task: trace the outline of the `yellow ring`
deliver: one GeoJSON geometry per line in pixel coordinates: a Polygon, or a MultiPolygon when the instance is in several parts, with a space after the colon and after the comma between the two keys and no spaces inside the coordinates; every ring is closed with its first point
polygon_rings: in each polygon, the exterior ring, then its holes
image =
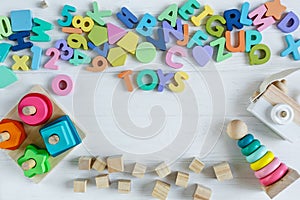
{"type": "Polygon", "coordinates": [[[268,151],[262,158],[251,164],[250,163],[250,168],[255,171],[257,171],[263,168],[269,164],[274,158],[275,157],[273,153],[274,152],[268,151]]]}

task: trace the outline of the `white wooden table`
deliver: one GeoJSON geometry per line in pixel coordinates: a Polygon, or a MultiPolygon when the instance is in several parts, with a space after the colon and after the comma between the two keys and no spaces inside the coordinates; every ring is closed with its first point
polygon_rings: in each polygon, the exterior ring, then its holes
{"type": "MultiPolygon", "coordinates": [[[[88,130],[92,130],[86,141],[69,155],[39,184],[35,184],[24,178],[20,169],[14,162],[10,160],[5,151],[0,151],[0,200],[28,199],[32,200],[43,199],[116,199],[152,199],[151,192],[154,185],[154,180],[159,178],[153,173],[149,173],[142,179],[135,179],[128,173],[111,175],[112,186],[108,189],[102,190],[96,188],[94,178],[98,173],[94,171],[78,171],[77,162],[79,156],[94,154],[104,156],[108,156],[118,153],[118,148],[128,151],[147,151],[141,146],[135,146],[118,136],[113,134],[119,131],[117,126],[110,125],[117,120],[111,116],[112,106],[103,106],[102,102],[109,102],[113,95],[111,91],[124,93],[124,87],[116,88],[110,87],[119,81],[116,77],[117,72],[137,66],[138,71],[145,67],[131,57],[125,67],[106,70],[99,82],[94,82],[100,74],[96,75],[84,71],[82,66],[74,67],[64,62],[59,62],[60,70],[56,71],[50,71],[43,69],[39,71],[17,72],[20,81],[7,89],[0,90],[0,116],[2,117],[18,102],[19,98],[35,84],[39,84],[50,90],[50,81],[57,73],[65,73],[76,79],[74,93],[66,97],[53,96],[63,107],[78,119],[82,126],[88,130]],[[128,178],[133,180],[132,193],[123,196],[117,192],[116,180],[121,178],[128,178]],[[86,193],[78,194],[73,192],[73,180],[79,178],[90,178],[86,193]],[[96,128],[100,126],[110,143],[118,147],[106,148],[98,144],[100,137],[93,141],[93,135],[97,137],[96,128]],[[84,105],[90,97],[101,103],[95,103],[95,113],[84,113],[92,105],[84,105]],[[95,114],[99,123],[84,123],[95,114]],[[84,96],[84,92],[92,89],[95,91],[95,96],[84,96]]],[[[250,66],[247,55],[243,53],[235,53],[231,59],[220,63],[214,63],[222,78],[225,93],[224,102],[226,108],[225,125],[231,120],[237,118],[244,120],[248,125],[251,132],[284,162],[295,169],[300,170],[300,162],[297,156],[300,150],[299,143],[290,143],[282,140],[274,133],[246,110],[249,103],[249,98],[264,78],[283,69],[297,67],[298,63],[290,57],[283,58],[279,56],[280,52],[285,49],[284,35],[273,25],[271,28],[263,32],[263,42],[269,46],[272,52],[272,58],[268,63],[260,66],[250,66]]],[[[265,193],[260,189],[260,185],[235,143],[227,135],[221,124],[211,124],[212,126],[223,130],[221,135],[212,151],[201,160],[207,165],[203,172],[199,175],[191,173],[189,185],[186,189],[174,186],[175,174],[173,173],[164,180],[172,184],[168,199],[191,199],[195,188],[195,182],[211,188],[213,192],[212,199],[268,199],[265,193]],[[222,161],[227,161],[231,164],[234,179],[229,181],[217,182],[211,166],[222,161]]],[[[60,33],[56,20],[60,17],[60,12],[64,4],[69,4],[77,7],[77,13],[82,14],[92,8],[91,1],[70,0],[66,1],[48,1],[49,6],[46,10],[39,7],[40,0],[19,1],[15,0],[2,0],[0,10],[0,15],[8,16],[10,10],[27,8],[33,11],[34,16],[52,22],[56,28],[50,32],[53,42],[45,44],[37,44],[45,48],[52,46],[55,40],[65,38],[64,34],[60,33]]],[[[172,111],[172,92],[165,92],[160,100],[157,92],[144,93],[137,91],[138,96],[130,100],[134,104],[129,106],[129,115],[132,121],[138,126],[144,127],[151,123],[149,112],[151,106],[161,103],[166,112],[172,111]]],[[[140,17],[147,12],[157,17],[169,4],[176,3],[182,5],[184,1],[175,0],[145,1],[122,0],[116,1],[103,0],[99,2],[101,10],[110,9],[115,14],[123,6],[127,7],[140,17]]],[[[179,170],[188,171],[188,164],[192,157],[199,155],[203,141],[201,133],[206,131],[212,113],[208,111],[203,114],[206,120],[200,122],[194,140],[181,157],[175,154],[176,161],[171,167],[174,172],[179,170]]],[[[208,4],[219,14],[228,9],[239,8],[244,1],[222,0],[200,1],[201,6],[208,4]]],[[[194,92],[201,95],[203,85],[197,89],[197,84],[204,84],[195,78],[201,72],[187,68],[181,69],[190,75],[191,80],[187,81],[194,92]]],[[[279,195],[276,199],[297,199],[299,194],[300,180],[279,195]]],[[[300,15],[299,2],[292,0],[285,0],[284,4],[289,9],[300,15]]],[[[155,65],[148,65],[153,69],[159,67],[167,72],[170,68],[162,62],[160,53],[155,65]]],[[[175,111],[165,118],[174,123],[174,128],[179,121],[175,111]]],[[[199,108],[211,104],[205,101],[208,97],[198,95],[197,99],[204,99],[198,102],[199,108]]],[[[261,0],[251,1],[251,9],[265,2],[261,0]]],[[[131,169],[132,157],[128,156],[126,170],[131,169]]],[[[108,19],[116,24],[121,25],[115,16],[108,19]]],[[[292,34],[296,39],[300,37],[299,29],[292,34]]],[[[9,57],[5,64],[10,66],[13,60],[9,57]]],[[[19,55],[29,55],[30,52],[22,51],[19,55]]],[[[192,135],[187,135],[186,140],[190,140],[192,135]]],[[[43,64],[48,59],[44,55],[43,64]]],[[[161,141],[163,146],[168,141],[161,141]]],[[[179,106],[174,110],[182,108],[179,106]]]]}

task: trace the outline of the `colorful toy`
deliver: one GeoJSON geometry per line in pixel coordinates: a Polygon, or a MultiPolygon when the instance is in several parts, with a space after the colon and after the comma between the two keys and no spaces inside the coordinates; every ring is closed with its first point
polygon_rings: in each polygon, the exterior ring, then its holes
{"type": "Polygon", "coordinates": [[[4,62],[6,59],[10,50],[12,45],[7,43],[1,43],[0,46],[0,62],[4,62]]]}
{"type": "Polygon", "coordinates": [[[0,66],[0,89],[5,88],[10,85],[16,82],[18,79],[16,75],[12,70],[5,66],[0,66]]]}
{"type": "Polygon", "coordinates": [[[179,19],[177,19],[176,22],[176,26],[174,27],[172,27],[170,23],[166,21],[163,21],[162,24],[163,29],[164,33],[164,37],[165,43],[168,43],[170,40],[170,34],[174,36],[176,40],[182,40],[184,39],[183,32],[183,28],[182,21],[179,19]]]}
{"type": "Polygon", "coordinates": [[[294,60],[300,60],[300,54],[298,50],[298,49],[300,45],[300,40],[294,41],[294,40],[292,35],[286,35],[285,38],[286,42],[288,46],[284,51],[282,51],[280,55],[283,57],[288,56],[286,55],[292,54],[294,60]]]}
{"type": "Polygon", "coordinates": [[[138,20],[136,16],[129,10],[125,7],[122,7],[120,13],[119,11],[116,15],[119,20],[125,25],[126,25],[126,27],[130,29],[134,28],[135,24],[139,23],[138,22],[138,20]]]}
{"type": "Polygon", "coordinates": [[[122,179],[124,180],[118,180],[118,192],[124,194],[126,194],[130,192],[131,190],[131,180],[126,180],[122,179]]]}
{"type": "Polygon", "coordinates": [[[35,25],[32,29],[32,32],[36,34],[37,35],[31,36],[30,35],[30,39],[31,41],[44,42],[49,42],[51,39],[49,35],[44,32],[47,31],[48,31],[53,29],[53,25],[50,23],[38,18],[34,18],[33,21],[35,25]]]}
{"type": "Polygon", "coordinates": [[[86,15],[93,19],[93,20],[101,26],[104,26],[106,24],[104,20],[102,19],[105,17],[110,17],[112,15],[112,11],[110,10],[99,11],[99,7],[97,2],[95,0],[93,3],[93,12],[89,11],[86,12],[86,15]]]}
{"type": "Polygon", "coordinates": [[[206,5],[205,4],[204,9],[198,16],[192,16],[191,19],[192,23],[196,26],[200,26],[201,24],[201,19],[202,21],[205,17],[210,16],[214,14],[214,10],[208,5],[206,5]]]}
{"type": "Polygon", "coordinates": [[[117,42],[117,45],[132,54],[135,54],[137,45],[138,45],[139,40],[139,36],[133,32],[128,32],[124,37],[117,42]]]}
{"type": "Polygon", "coordinates": [[[189,178],[189,174],[187,173],[181,172],[177,172],[176,180],[175,181],[175,185],[180,186],[186,188],[188,185],[189,178]]]}
{"type": "Polygon", "coordinates": [[[62,29],[62,32],[67,33],[72,33],[81,34],[84,32],[82,30],[78,28],[66,27],[62,27],[61,31],[62,29]]]}
{"type": "Polygon", "coordinates": [[[52,80],[52,84],[51,84],[53,92],[58,95],[61,96],[65,96],[69,94],[73,89],[73,83],[72,78],[66,75],[58,75],[52,80]]]}
{"type": "Polygon", "coordinates": [[[192,37],[188,43],[187,46],[187,48],[191,48],[196,44],[200,46],[203,46],[203,44],[202,40],[204,40],[204,41],[208,39],[208,35],[202,31],[200,30],[198,30],[192,37]]]}
{"type": "Polygon", "coordinates": [[[29,62],[29,56],[23,56],[21,57],[17,55],[13,55],[12,57],[15,62],[12,66],[12,70],[16,70],[15,71],[20,69],[24,71],[28,71],[29,69],[28,65],[27,64],[28,60],[29,62]]]}
{"type": "Polygon", "coordinates": [[[257,29],[257,30],[261,32],[267,28],[269,27],[276,22],[274,18],[272,17],[264,17],[267,11],[267,9],[265,5],[262,5],[260,6],[248,14],[249,18],[253,19],[253,25],[258,26],[257,29]]]}
{"type": "Polygon", "coordinates": [[[18,148],[24,141],[26,137],[26,134],[23,125],[19,121],[7,119],[3,119],[0,123],[0,148],[3,149],[14,150],[18,148]]]}
{"type": "Polygon", "coordinates": [[[75,16],[74,16],[72,20],[72,24],[74,28],[79,28],[84,32],[90,32],[91,30],[94,26],[94,21],[89,17],[84,17],[77,15],[75,16]]]}
{"type": "Polygon", "coordinates": [[[132,92],[133,91],[133,87],[130,77],[131,73],[132,75],[132,70],[126,70],[128,71],[124,71],[119,74],[118,73],[118,78],[120,78],[124,79],[126,87],[129,92],[132,92]]]}
{"type": "Polygon", "coordinates": [[[172,60],[173,55],[181,56],[183,57],[187,57],[187,50],[185,48],[178,46],[174,46],[170,48],[167,53],[166,58],[166,64],[171,67],[177,69],[179,69],[183,67],[183,64],[179,63],[174,63],[172,60]]]}
{"type": "Polygon", "coordinates": [[[231,52],[245,52],[245,31],[241,30],[241,32],[240,30],[238,34],[239,38],[238,41],[238,45],[235,47],[232,46],[231,36],[231,32],[230,31],[226,31],[225,33],[226,43],[226,49],[231,52]]]}
{"type": "Polygon", "coordinates": [[[16,41],[17,43],[17,45],[12,46],[11,49],[13,51],[17,51],[22,50],[28,48],[30,48],[34,45],[30,42],[25,42],[24,39],[25,37],[29,37],[30,35],[30,31],[20,31],[22,32],[17,32],[13,34],[11,34],[8,38],[9,40],[16,41]]]}
{"type": "Polygon", "coordinates": [[[32,12],[29,10],[15,10],[10,12],[11,24],[12,30],[13,32],[24,31],[30,31],[32,28],[33,23],[32,22],[32,12]]]}
{"type": "Polygon", "coordinates": [[[11,24],[9,18],[5,16],[0,16],[0,23],[1,21],[0,25],[1,23],[0,30],[0,39],[3,39],[3,37],[7,37],[11,35],[12,33],[11,24]]]}
{"type": "Polygon", "coordinates": [[[107,23],[108,38],[109,44],[114,44],[118,41],[125,35],[127,34],[127,31],[111,23],[107,23]]]}
{"type": "Polygon", "coordinates": [[[241,15],[241,14],[239,10],[235,9],[230,9],[232,10],[226,10],[224,13],[224,17],[226,21],[227,30],[230,31],[234,30],[233,29],[233,26],[237,28],[237,29],[241,29],[243,28],[243,24],[239,22],[241,15]]]}
{"type": "MultiPolygon", "coordinates": [[[[74,53],[74,50],[68,46],[67,41],[65,40],[57,40],[55,44],[55,48],[50,48],[49,53],[46,53],[46,55],[51,56],[51,54],[54,54],[55,59],[53,58],[55,60],[52,61],[60,59],[67,61],[71,59],[74,53]],[[58,49],[59,50],[61,51],[60,56],[57,52],[58,49]],[[56,47],[57,50],[55,50],[56,47]]],[[[54,68],[56,68],[55,66],[54,68]]],[[[52,65],[53,67],[53,64],[52,65]]]]}
{"type": "Polygon", "coordinates": [[[33,55],[32,61],[31,64],[31,69],[34,70],[38,70],[40,68],[42,55],[43,51],[41,47],[36,46],[32,46],[34,47],[31,47],[31,51],[33,55]]]}
{"type": "Polygon", "coordinates": [[[100,56],[98,56],[94,58],[92,62],[92,67],[86,67],[87,72],[88,71],[95,72],[101,72],[105,70],[108,66],[108,62],[107,61],[104,57],[100,56]]]}
{"type": "Polygon", "coordinates": [[[175,73],[170,73],[164,74],[162,70],[160,68],[158,71],[157,69],[157,74],[159,79],[159,83],[157,88],[158,92],[162,92],[164,89],[167,83],[173,78],[174,78],[175,73]]]}
{"type": "Polygon", "coordinates": [[[95,25],[91,30],[89,34],[88,33],[88,37],[90,40],[94,45],[99,46],[108,41],[107,28],[95,25]]]}
{"type": "Polygon", "coordinates": [[[156,57],[157,54],[156,49],[154,45],[148,42],[143,42],[139,44],[136,49],[136,56],[137,60],[143,63],[149,63],[153,61],[156,57]]]}
{"type": "Polygon", "coordinates": [[[277,26],[282,32],[286,33],[290,33],[296,30],[299,26],[299,19],[298,17],[294,12],[290,11],[277,25],[277,26]]]}
{"type": "Polygon", "coordinates": [[[189,26],[188,24],[184,24],[183,27],[183,33],[184,39],[182,41],[178,40],[177,43],[177,45],[182,46],[186,46],[189,40],[189,26]]]}
{"type": "Polygon", "coordinates": [[[199,9],[200,7],[200,5],[197,0],[188,0],[183,6],[179,8],[178,13],[186,22],[189,18],[189,15],[193,15],[194,11],[194,9],[199,9]]]}
{"type": "Polygon", "coordinates": [[[248,26],[252,25],[253,21],[250,19],[248,17],[250,5],[249,2],[244,2],[242,5],[241,12],[240,23],[241,23],[246,26],[248,26]]]}
{"type": "Polygon", "coordinates": [[[158,20],[161,21],[166,20],[171,23],[171,26],[174,27],[175,27],[178,14],[178,6],[177,4],[173,4],[171,5],[167,8],[158,16],[158,20]]]}
{"type": "Polygon", "coordinates": [[[158,39],[156,40],[151,37],[150,36],[146,37],[146,40],[151,43],[157,48],[163,51],[167,50],[166,49],[166,44],[164,38],[164,30],[162,28],[158,28],[157,31],[157,37],[158,39]]]}
{"type": "Polygon", "coordinates": [[[158,81],[158,77],[154,70],[149,70],[145,69],[147,70],[143,70],[139,72],[136,78],[136,82],[139,88],[141,88],[143,90],[152,90],[157,86],[159,79],[158,81]],[[143,82],[144,76],[148,76],[152,78],[151,79],[152,81],[148,84],[143,82]]]}
{"type": "Polygon", "coordinates": [[[275,18],[276,20],[280,20],[283,13],[286,9],[286,7],[281,4],[280,0],[275,0],[272,2],[266,2],[265,5],[267,9],[267,11],[265,15],[268,17],[271,16],[275,18]]]}
{"type": "Polygon", "coordinates": [[[157,19],[155,17],[148,13],[146,13],[140,21],[137,26],[136,31],[140,34],[146,37],[147,36],[151,36],[153,32],[153,28],[157,25],[157,19]]]}
{"type": "Polygon", "coordinates": [[[217,46],[218,48],[217,54],[216,61],[219,62],[223,61],[231,57],[232,57],[232,53],[230,52],[224,54],[225,47],[226,41],[227,40],[223,37],[222,37],[218,39],[211,42],[210,41],[210,46],[214,47],[217,46]]]}
{"type": "Polygon", "coordinates": [[[115,47],[110,49],[108,54],[107,59],[112,66],[114,67],[121,66],[125,65],[127,59],[127,55],[125,51],[120,47],[115,47]]]}
{"type": "Polygon", "coordinates": [[[230,138],[238,140],[238,145],[242,150],[242,155],[246,156],[247,160],[250,164],[251,169],[255,171],[255,175],[259,180],[265,191],[270,198],[274,197],[299,178],[300,176],[297,171],[287,167],[286,165],[278,160],[271,151],[267,151],[266,149],[258,140],[254,139],[253,135],[248,134],[248,130],[247,125],[243,122],[239,120],[233,120],[228,124],[227,128],[227,132],[230,138]]]}

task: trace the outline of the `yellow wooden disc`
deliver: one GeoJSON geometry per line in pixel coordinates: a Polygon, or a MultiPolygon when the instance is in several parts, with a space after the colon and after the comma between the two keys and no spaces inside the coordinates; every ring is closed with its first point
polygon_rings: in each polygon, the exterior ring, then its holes
{"type": "Polygon", "coordinates": [[[263,157],[250,165],[250,168],[255,171],[257,171],[263,168],[269,164],[274,158],[275,157],[273,153],[274,152],[268,151],[263,157]]]}

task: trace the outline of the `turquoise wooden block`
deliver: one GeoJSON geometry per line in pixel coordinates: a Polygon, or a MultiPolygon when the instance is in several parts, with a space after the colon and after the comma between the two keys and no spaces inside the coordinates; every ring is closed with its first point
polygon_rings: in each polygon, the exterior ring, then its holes
{"type": "Polygon", "coordinates": [[[16,10],[10,12],[11,24],[12,30],[13,32],[22,31],[31,31],[32,29],[32,24],[33,26],[32,19],[32,12],[29,10],[16,10]]]}
{"type": "Polygon", "coordinates": [[[294,41],[293,37],[291,36],[293,35],[286,35],[285,40],[286,38],[286,42],[288,46],[285,50],[281,52],[281,57],[284,57],[290,54],[292,54],[292,55],[295,61],[296,60],[300,60],[300,55],[298,49],[300,46],[300,40],[294,41]]]}
{"type": "Polygon", "coordinates": [[[35,35],[31,36],[30,39],[31,41],[42,42],[49,42],[51,39],[49,35],[45,33],[45,32],[53,29],[53,25],[50,23],[38,18],[34,18],[33,23],[34,21],[35,25],[32,29],[32,32],[37,35],[35,35]]]}
{"type": "Polygon", "coordinates": [[[262,40],[262,35],[259,31],[255,30],[247,30],[245,34],[246,36],[245,43],[246,41],[246,52],[250,52],[250,51],[252,47],[253,46],[259,44],[262,40]]]}
{"type": "Polygon", "coordinates": [[[18,80],[17,76],[16,75],[12,70],[7,67],[3,66],[0,66],[0,89],[4,88],[12,84],[18,80]]]}
{"type": "Polygon", "coordinates": [[[7,43],[1,43],[0,46],[0,62],[4,62],[7,57],[9,52],[12,45],[7,43]]]}

